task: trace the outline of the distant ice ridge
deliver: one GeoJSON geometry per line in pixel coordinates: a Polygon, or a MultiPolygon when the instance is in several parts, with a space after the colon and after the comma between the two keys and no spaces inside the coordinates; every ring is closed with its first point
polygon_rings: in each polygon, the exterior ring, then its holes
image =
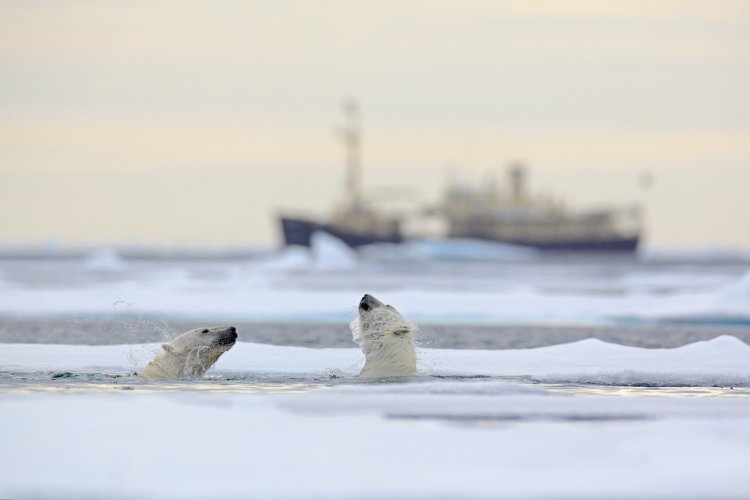
{"type": "Polygon", "coordinates": [[[127,267],[125,263],[116,251],[112,248],[108,248],[104,247],[90,252],[86,257],[84,263],[84,268],[87,270],[97,272],[123,272],[127,267]]]}
{"type": "Polygon", "coordinates": [[[503,262],[526,261],[538,258],[539,254],[536,250],[519,246],[500,243],[468,239],[452,239],[450,240],[423,240],[411,241],[398,244],[373,244],[362,247],[360,251],[365,257],[376,260],[465,261],[481,262],[486,261],[498,261],[503,262]]]}
{"type": "Polygon", "coordinates": [[[281,271],[335,271],[352,270],[360,263],[360,259],[375,261],[472,261],[477,262],[496,261],[500,262],[527,261],[538,257],[538,252],[532,249],[499,243],[465,239],[459,239],[439,241],[435,240],[422,240],[393,244],[383,243],[366,245],[355,251],[339,239],[325,232],[317,231],[312,234],[310,249],[297,246],[283,248],[279,253],[257,262],[254,266],[258,270],[281,271]]]}
{"type": "MultiPolygon", "coordinates": [[[[621,346],[592,339],[544,348],[513,350],[462,350],[418,349],[418,371],[422,376],[476,376],[499,377],[514,380],[550,383],[646,386],[750,387],[750,346],[733,337],[724,336],[709,340],[671,349],[647,349],[621,346]]],[[[233,375],[256,374],[314,375],[325,378],[331,369],[339,370],[344,376],[355,377],[364,361],[359,349],[319,349],[240,343],[217,361],[214,372],[233,375]]],[[[138,371],[147,360],[133,354],[152,352],[159,347],[155,344],[107,346],[85,346],[6,344],[0,352],[0,371],[30,372],[48,370],[91,371],[138,371]]]]}
{"type": "Polygon", "coordinates": [[[745,309],[750,315],[750,271],[748,271],[737,283],[729,285],[724,289],[721,298],[724,303],[730,306],[736,307],[739,309],[745,309]]]}
{"type": "Polygon", "coordinates": [[[279,253],[250,264],[251,269],[262,271],[335,271],[350,270],[356,267],[358,258],[356,253],[342,241],[324,232],[316,231],[311,238],[311,249],[298,246],[285,247],[279,253]]]}
{"type": "Polygon", "coordinates": [[[646,247],[639,250],[640,255],[650,261],[679,261],[702,262],[741,261],[747,262],[750,261],[750,252],[737,248],[707,244],[689,247],[646,247]]]}

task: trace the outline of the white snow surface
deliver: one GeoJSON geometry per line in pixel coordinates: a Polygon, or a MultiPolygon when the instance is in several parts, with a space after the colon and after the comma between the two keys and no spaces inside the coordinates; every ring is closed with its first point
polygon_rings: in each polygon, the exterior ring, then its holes
{"type": "MultiPolygon", "coordinates": [[[[750,488],[747,466],[750,455],[750,427],[746,403],[744,414],[714,421],[714,417],[647,419],[618,424],[577,424],[549,421],[509,424],[467,425],[441,421],[387,418],[368,412],[353,415],[324,410],[312,415],[283,408],[284,396],[265,395],[167,394],[126,394],[13,396],[0,399],[3,415],[0,495],[11,497],[220,498],[743,498],[750,488]]],[[[649,397],[627,400],[634,407],[649,406],[649,397]]]]}
{"type": "Polygon", "coordinates": [[[419,349],[420,376],[390,381],[364,382],[355,377],[363,357],[357,349],[317,349],[240,343],[223,355],[206,379],[151,383],[129,376],[90,383],[64,379],[39,385],[22,381],[38,372],[121,373],[142,367],[158,345],[87,346],[4,344],[0,350],[0,373],[13,375],[0,381],[0,497],[21,498],[629,498],[745,498],[750,490],[750,347],[733,337],[721,337],[673,349],[630,348],[591,340],[537,349],[497,351],[419,349]],[[598,383],[725,385],[722,389],[605,387],[598,383]]]}

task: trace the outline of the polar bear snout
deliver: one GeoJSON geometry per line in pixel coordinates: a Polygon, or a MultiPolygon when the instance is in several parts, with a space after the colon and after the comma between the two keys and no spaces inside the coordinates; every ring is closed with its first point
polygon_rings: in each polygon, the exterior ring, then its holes
{"type": "Polygon", "coordinates": [[[236,341],[238,337],[235,326],[229,326],[224,329],[217,338],[216,343],[218,345],[233,345],[236,341]]]}
{"type": "Polygon", "coordinates": [[[362,298],[359,303],[359,309],[362,311],[368,311],[375,308],[384,306],[384,304],[377,299],[370,295],[366,293],[362,298]]]}

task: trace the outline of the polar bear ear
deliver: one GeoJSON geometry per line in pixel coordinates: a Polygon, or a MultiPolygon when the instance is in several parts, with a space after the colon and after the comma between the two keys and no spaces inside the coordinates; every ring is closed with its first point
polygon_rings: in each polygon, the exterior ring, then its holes
{"type": "Polygon", "coordinates": [[[172,345],[172,344],[165,342],[166,343],[162,343],[161,346],[164,350],[170,353],[172,353],[174,352],[174,348],[172,345]]]}

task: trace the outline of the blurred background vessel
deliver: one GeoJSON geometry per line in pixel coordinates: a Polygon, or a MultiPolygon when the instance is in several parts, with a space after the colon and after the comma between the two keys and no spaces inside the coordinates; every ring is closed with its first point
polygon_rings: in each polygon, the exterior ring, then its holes
{"type": "Polygon", "coordinates": [[[493,180],[480,187],[450,182],[440,203],[408,212],[389,213],[376,207],[361,194],[361,128],[358,108],[355,102],[349,100],[344,107],[348,122],[342,133],[346,151],[346,201],[325,221],[285,214],[279,216],[285,244],[309,247],[315,230],[327,233],[354,247],[377,243],[400,243],[407,240],[428,239],[476,239],[549,251],[576,252],[616,252],[633,253],[637,249],[642,231],[641,210],[639,206],[606,207],[579,211],[568,210],[562,201],[553,197],[535,194],[528,189],[528,169],[522,162],[515,162],[508,167],[506,184],[501,187],[493,180]]]}

